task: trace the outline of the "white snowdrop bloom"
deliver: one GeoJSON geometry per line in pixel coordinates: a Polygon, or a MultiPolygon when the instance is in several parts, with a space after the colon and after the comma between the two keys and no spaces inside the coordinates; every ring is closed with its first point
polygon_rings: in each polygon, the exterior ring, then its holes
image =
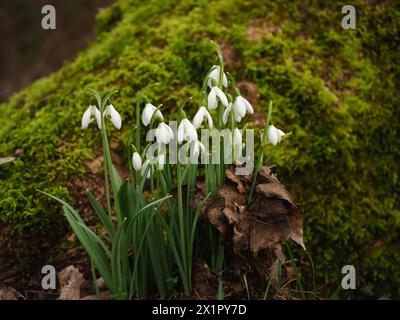
{"type": "Polygon", "coordinates": [[[205,148],[203,144],[199,141],[197,140],[191,143],[191,150],[190,155],[191,161],[197,160],[201,152],[204,152],[205,154],[205,148]]]}
{"type": "Polygon", "coordinates": [[[148,126],[149,125],[154,113],[155,113],[155,117],[157,117],[162,120],[163,119],[163,115],[162,114],[155,106],[150,103],[147,103],[144,108],[142,114],[142,123],[146,126],[148,126]]]}
{"type": "Polygon", "coordinates": [[[243,146],[242,140],[242,136],[241,131],[237,128],[235,128],[233,134],[234,155],[234,158],[235,160],[239,158],[241,154],[243,146]]]}
{"type": "MultiPolygon", "coordinates": [[[[207,84],[211,90],[212,86],[212,80],[214,79],[218,87],[220,80],[219,82],[220,74],[220,66],[213,65],[212,69],[208,76],[207,84]]],[[[225,88],[229,85],[228,84],[227,77],[225,73],[223,73],[222,84],[225,88]]]]}
{"type": "Polygon", "coordinates": [[[267,132],[269,144],[270,143],[274,145],[275,145],[280,142],[281,142],[282,138],[285,134],[282,130],[278,129],[273,125],[270,125],[267,132]]]}
{"type": "Polygon", "coordinates": [[[100,112],[96,107],[91,105],[91,106],[88,107],[84,113],[82,119],[82,128],[87,128],[89,124],[95,120],[95,118],[99,129],[101,129],[101,116],[100,112]]]}
{"type": "Polygon", "coordinates": [[[193,119],[193,124],[196,129],[198,129],[201,125],[205,118],[207,118],[209,128],[211,129],[213,126],[213,121],[211,116],[207,109],[203,106],[201,107],[200,107],[193,119]]]}
{"type": "Polygon", "coordinates": [[[174,135],[172,129],[166,124],[162,122],[162,123],[159,124],[156,130],[155,136],[158,143],[162,143],[167,144],[173,139],[174,135]]]}
{"type": "MultiPolygon", "coordinates": [[[[231,111],[233,106],[232,103],[229,103],[228,107],[225,110],[223,114],[223,119],[222,119],[224,124],[227,124],[229,117],[231,111]]],[[[242,116],[241,118],[236,112],[234,108],[233,111],[234,118],[236,122],[240,122],[242,120],[242,116]]]]}
{"type": "Polygon", "coordinates": [[[138,152],[134,152],[132,156],[132,165],[135,170],[138,171],[142,168],[142,160],[138,152]]]}
{"type": "Polygon", "coordinates": [[[107,106],[104,112],[104,117],[109,118],[114,126],[115,128],[120,129],[121,127],[122,121],[120,116],[116,109],[114,108],[112,104],[111,104],[107,106]]]}
{"type": "Polygon", "coordinates": [[[212,110],[217,108],[218,104],[218,102],[217,97],[225,107],[228,107],[228,100],[226,96],[222,90],[218,87],[217,86],[213,86],[208,96],[208,109],[212,110]]]}
{"type": "Polygon", "coordinates": [[[193,125],[189,120],[185,118],[181,122],[178,128],[178,133],[177,131],[178,138],[178,143],[181,144],[184,140],[190,142],[192,142],[198,140],[198,137],[196,129],[193,125]]]}
{"type": "Polygon", "coordinates": [[[246,99],[241,96],[237,96],[234,102],[234,104],[233,106],[236,114],[241,118],[242,118],[245,116],[246,112],[252,114],[254,113],[254,111],[251,105],[246,99]]]}
{"type": "Polygon", "coordinates": [[[146,159],[143,164],[141,170],[141,175],[143,176],[145,173],[148,166],[149,166],[149,168],[147,172],[147,176],[146,177],[147,179],[150,178],[152,169],[150,162],[148,159],[146,159]]]}

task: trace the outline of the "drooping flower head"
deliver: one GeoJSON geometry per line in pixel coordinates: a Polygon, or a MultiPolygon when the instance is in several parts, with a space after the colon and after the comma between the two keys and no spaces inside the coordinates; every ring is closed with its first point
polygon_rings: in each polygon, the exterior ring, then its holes
{"type": "Polygon", "coordinates": [[[211,110],[216,109],[218,105],[218,99],[220,100],[222,104],[226,107],[228,107],[228,100],[226,96],[222,90],[218,87],[216,85],[212,87],[208,96],[208,109],[211,110]]]}
{"type": "Polygon", "coordinates": [[[82,128],[87,128],[89,124],[95,120],[97,121],[98,128],[101,129],[101,116],[100,111],[94,106],[92,105],[88,107],[84,113],[82,119],[82,128]]]}
{"type": "Polygon", "coordinates": [[[190,142],[192,142],[198,140],[198,137],[196,129],[192,123],[187,119],[185,117],[180,123],[178,129],[177,135],[178,135],[177,139],[179,144],[181,144],[184,140],[190,142]]]}
{"type": "Polygon", "coordinates": [[[162,122],[158,126],[155,133],[157,142],[159,143],[168,144],[174,137],[174,135],[172,129],[166,124],[162,122]]]}
{"type": "Polygon", "coordinates": [[[274,144],[272,145],[277,145],[277,143],[281,142],[282,138],[285,134],[282,130],[278,129],[273,125],[270,125],[268,128],[267,134],[269,143],[274,144]]]}
{"type": "Polygon", "coordinates": [[[132,164],[133,168],[137,171],[141,170],[142,166],[142,160],[138,152],[134,152],[132,156],[132,164]]]}
{"type": "Polygon", "coordinates": [[[153,116],[153,115],[161,120],[163,120],[163,116],[161,112],[153,105],[151,103],[147,103],[144,108],[142,114],[142,123],[146,126],[148,126],[153,116]]]}
{"type": "Polygon", "coordinates": [[[207,119],[209,128],[211,129],[213,126],[213,122],[212,118],[210,114],[206,108],[202,106],[199,109],[195,115],[193,119],[193,124],[196,129],[198,129],[201,125],[204,120],[207,119]]]}
{"type": "Polygon", "coordinates": [[[107,106],[104,112],[104,117],[110,119],[115,128],[120,129],[121,127],[122,122],[121,118],[119,114],[116,110],[112,104],[111,104],[107,106]]]}
{"type": "MultiPolygon", "coordinates": [[[[213,85],[212,86],[213,79],[218,87],[220,83],[219,79],[220,77],[220,66],[214,65],[211,70],[211,71],[208,76],[207,84],[210,89],[211,89],[213,85]]],[[[223,73],[222,81],[222,85],[226,88],[228,85],[227,77],[225,73],[223,73]]]]}

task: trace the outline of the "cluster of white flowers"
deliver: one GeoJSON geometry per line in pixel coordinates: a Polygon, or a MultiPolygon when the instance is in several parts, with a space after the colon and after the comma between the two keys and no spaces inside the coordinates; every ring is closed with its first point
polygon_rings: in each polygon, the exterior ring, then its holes
{"type": "MultiPolygon", "coordinates": [[[[89,124],[95,120],[97,121],[98,128],[101,129],[102,123],[101,114],[97,107],[90,105],[84,113],[82,119],[82,126],[83,128],[87,128],[89,124]]],[[[119,114],[114,107],[111,104],[106,107],[104,112],[103,113],[103,117],[109,118],[114,126],[115,128],[120,129],[122,124],[122,122],[121,118],[119,114]]]]}
{"type": "MultiPolygon", "coordinates": [[[[248,114],[253,114],[254,110],[250,102],[240,95],[238,90],[233,102],[229,101],[227,97],[221,88],[228,87],[227,75],[222,72],[222,84],[220,84],[221,71],[220,66],[213,66],[207,78],[207,85],[209,89],[207,103],[207,107],[201,106],[195,115],[192,122],[186,118],[182,119],[179,124],[176,137],[179,144],[186,142],[192,148],[191,159],[198,158],[201,152],[205,152],[205,148],[198,138],[197,130],[206,122],[209,128],[213,129],[213,120],[209,110],[217,109],[219,101],[225,108],[222,117],[222,123],[226,126],[231,116],[238,123],[248,114]]],[[[152,137],[155,138],[158,145],[164,146],[170,143],[174,138],[174,133],[170,126],[164,122],[164,118],[160,110],[150,103],[146,103],[142,113],[142,122],[145,127],[150,126],[156,119],[159,123],[152,137]]],[[[95,119],[100,130],[102,125],[101,113],[97,107],[90,105],[84,113],[82,119],[82,127],[87,128],[95,119]]],[[[240,129],[235,127],[232,135],[234,151],[234,160],[238,159],[245,145],[242,141],[242,134],[240,129]]],[[[120,129],[122,121],[120,115],[110,103],[105,109],[102,117],[110,119],[115,128],[120,129]]],[[[141,171],[142,176],[151,163],[148,158],[143,162],[139,153],[135,151],[132,156],[132,166],[137,171],[141,171]]],[[[274,126],[270,125],[267,131],[267,139],[270,144],[275,145],[280,142],[285,134],[282,130],[278,129],[274,126]]],[[[157,159],[159,168],[163,169],[165,163],[166,157],[165,153],[159,152],[157,159]]],[[[152,165],[147,174],[148,178],[151,175],[152,165]]]]}

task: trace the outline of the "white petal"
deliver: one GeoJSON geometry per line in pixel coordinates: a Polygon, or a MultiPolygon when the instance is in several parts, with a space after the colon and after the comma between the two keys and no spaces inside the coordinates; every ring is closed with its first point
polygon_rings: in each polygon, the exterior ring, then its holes
{"type": "Polygon", "coordinates": [[[195,115],[193,119],[193,124],[195,128],[199,128],[201,125],[203,121],[204,115],[204,114],[201,108],[200,108],[195,115]]]}
{"type": "Polygon", "coordinates": [[[254,113],[254,109],[253,108],[249,102],[249,101],[242,97],[242,99],[246,107],[246,109],[247,113],[252,114],[254,113]]]}
{"type": "Polygon", "coordinates": [[[168,144],[173,137],[173,135],[172,131],[169,127],[169,126],[164,123],[160,123],[157,128],[156,133],[157,142],[160,143],[168,144]]]}
{"type": "Polygon", "coordinates": [[[158,143],[163,143],[163,136],[161,124],[160,123],[156,130],[156,139],[158,143]]]}
{"type": "Polygon", "coordinates": [[[166,125],[166,129],[168,130],[170,140],[172,140],[174,137],[174,133],[170,126],[168,125],[166,125]]]}
{"type": "Polygon", "coordinates": [[[226,96],[225,95],[222,90],[217,87],[213,87],[214,90],[215,88],[216,94],[219,98],[222,104],[226,107],[228,107],[228,100],[226,96]]]}
{"type": "Polygon", "coordinates": [[[210,114],[207,110],[207,109],[203,107],[201,108],[204,108],[204,111],[208,121],[209,128],[212,129],[213,127],[213,120],[210,114]]]}
{"type": "Polygon", "coordinates": [[[211,129],[213,126],[213,122],[212,118],[210,114],[206,108],[202,106],[203,107],[200,107],[193,119],[193,124],[196,129],[198,129],[201,125],[204,120],[205,117],[207,117],[208,124],[211,129]]]}
{"type": "Polygon", "coordinates": [[[242,141],[242,135],[239,129],[237,128],[235,128],[234,133],[233,139],[234,139],[233,143],[234,147],[234,160],[236,160],[240,157],[242,149],[243,144],[242,141]]]}
{"type": "Polygon", "coordinates": [[[132,165],[135,170],[138,171],[141,169],[142,165],[142,161],[140,156],[138,152],[134,152],[132,156],[132,165]]]}
{"type": "Polygon", "coordinates": [[[156,117],[157,117],[161,120],[163,120],[164,119],[162,114],[160,110],[157,110],[155,116],[156,117]]]}
{"type": "Polygon", "coordinates": [[[226,74],[224,73],[223,75],[223,79],[222,83],[225,88],[229,87],[228,86],[228,83],[226,74]]]}
{"type": "Polygon", "coordinates": [[[122,122],[121,118],[119,114],[113,106],[114,105],[108,105],[106,108],[105,113],[104,111],[105,116],[108,116],[113,124],[115,128],[120,129],[121,127],[122,122]]]}
{"type": "Polygon", "coordinates": [[[238,115],[235,113],[234,112],[235,121],[239,123],[241,122],[242,118],[238,115]]]}
{"type": "Polygon", "coordinates": [[[218,87],[213,87],[210,92],[208,96],[208,109],[211,110],[215,109],[217,106],[216,92],[215,88],[217,88],[218,87]]]}
{"type": "Polygon", "coordinates": [[[101,121],[101,114],[99,110],[95,107],[94,106],[95,110],[95,116],[97,123],[99,129],[101,129],[102,126],[101,121]]]}
{"type": "Polygon", "coordinates": [[[267,136],[268,134],[268,139],[271,144],[276,145],[278,142],[278,133],[276,128],[272,125],[270,125],[268,129],[267,136]]]}
{"type": "Polygon", "coordinates": [[[226,108],[223,114],[223,124],[227,124],[230,112],[232,108],[232,104],[230,103],[228,107],[229,108],[226,108]]]}
{"type": "Polygon", "coordinates": [[[243,118],[245,116],[246,112],[246,107],[240,96],[238,96],[235,100],[234,105],[234,109],[237,115],[241,118],[243,118]]]}
{"type": "Polygon", "coordinates": [[[219,80],[220,67],[215,65],[212,68],[212,69],[208,76],[207,84],[211,90],[213,86],[212,80],[213,78],[216,82],[218,86],[219,80]]]}
{"type": "Polygon", "coordinates": [[[181,144],[183,142],[185,130],[184,124],[183,120],[182,120],[178,128],[177,137],[178,135],[177,139],[179,144],[181,144]]]}
{"type": "Polygon", "coordinates": [[[196,129],[189,120],[187,120],[186,125],[186,130],[187,140],[191,142],[194,141],[198,140],[198,137],[196,129]]]}
{"type": "Polygon", "coordinates": [[[147,103],[144,108],[142,114],[142,123],[146,126],[148,126],[153,113],[156,108],[152,104],[148,103],[147,103]]]}
{"type": "Polygon", "coordinates": [[[88,126],[91,122],[92,121],[91,116],[91,110],[92,106],[89,106],[85,111],[82,118],[82,128],[87,128],[88,126]]]}
{"type": "Polygon", "coordinates": [[[148,126],[150,123],[154,113],[155,113],[154,117],[158,117],[159,119],[163,120],[163,116],[161,112],[153,105],[149,103],[147,103],[142,113],[142,121],[145,126],[148,126]]]}
{"type": "Polygon", "coordinates": [[[234,133],[234,139],[235,146],[236,148],[236,144],[240,149],[242,145],[242,135],[239,129],[237,128],[235,128],[234,133]]]}

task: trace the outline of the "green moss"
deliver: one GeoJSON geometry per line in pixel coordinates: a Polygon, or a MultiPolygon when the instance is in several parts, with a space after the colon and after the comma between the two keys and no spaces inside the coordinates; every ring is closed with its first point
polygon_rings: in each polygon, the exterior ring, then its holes
{"type": "MultiPolygon", "coordinates": [[[[17,161],[0,166],[0,224],[10,224],[18,237],[37,237],[47,241],[48,229],[58,230],[51,246],[55,245],[65,229],[59,208],[36,192],[37,188],[68,198],[66,186],[87,172],[86,164],[99,146],[99,132],[93,127],[85,131],[80,129],[81,114],[92,101],[84,90],[87,85],[104,93],[116,89],[121,91],[112,101],[123,116],[123,132],[111,132],[123,142],[118,150],[122,155],[132,122],[136,91],[151,83],[161,82],[150,94],[156,103],[164,103],[164,113],[172,118],[178,105],[189,96],[194,96],[194,105],[199,103],[199,91],[203,75],[214,62],[215,53],[208,39],[231,45],[237,63],[228,60],[228,69],[237,79],[256,83],[260,97],[256,104],[256,111],[265,111],[270,98],[274,101],[277,126],[294,133],[289,141],[276,148],[268,148],[268,162],[278,164],[277,170],[281,179],[302,205],[305,213],[305,238],[317,269],[317,283],[327,285],[332,292],[340,285],[342,265],[355,264],[359,290],[354,295],[366,297],[384,295],[399,297],[400,278],[398,233],[400,228],[399,182],[398,178],[400,153],[398,138],[400,111],[396,105],[399,100],[399,37],[400,14],[394,5],[377,6],[368,1],[358,1],[357,6],[357,30],[343,30],[340,26],[342,4],[316,1],[304,8],[301,3],[288,1],[283,4],[253,0],[205,1],[121,1],[99,14],[97,20],[97,39],[73,60],[52,76],[36,82],[1,105],[0,134],[0,156],[13,155],[17,148],[25,151],[17,161]]],[[[39,259],[34,250],[29,255],[26,244],[16,252],[22,267],[32,258],[39,259]]]]}

